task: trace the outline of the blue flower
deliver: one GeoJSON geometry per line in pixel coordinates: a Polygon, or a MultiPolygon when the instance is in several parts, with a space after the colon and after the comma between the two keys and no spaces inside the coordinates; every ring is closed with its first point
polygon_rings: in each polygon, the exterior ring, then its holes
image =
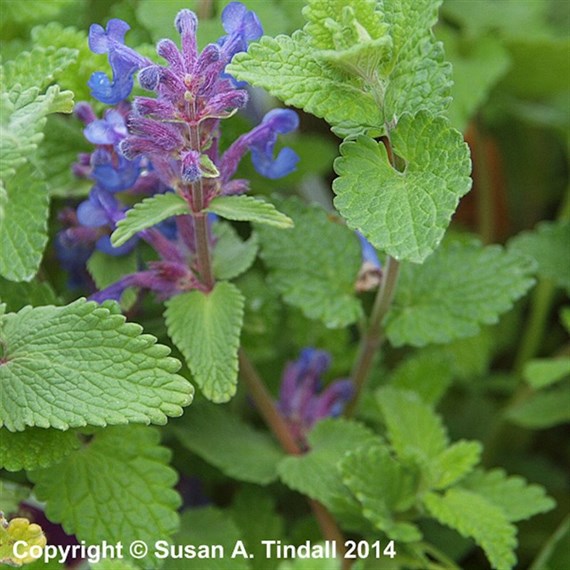
{"type": "Polygon", "coordinates": [[[336,417],[341,414],[345,406],[352,397],[354,392],[354,388],[352,382],[348,380],[336,380],[321,391],[321,377],[328,369],[330,365],[330,356],[327,352],[311,348],[307,348],[302,351],[298,360],[288,364],[283,375],[282,380],[278,408],[284,416],[297,439],[303,441],[306,434],[317,421],[326,417],[336,417]]]}
{"type": "Polygon", "coordinates": [[[129,96],[133,87],[133,76],[136,71],[151,64],[151,61],[124,45],[124,37],[130,26],[125,22],[119,19],[110,19],[105,30],[98,24],[91,25],[89,32],[89,47],[94,53],[101,54],[107,53],[109,62],[113,73],[112,82],[104,72],[94,72],[88,82],[93,97],[104,103],[112,105],[120,102],[129,96]]]}

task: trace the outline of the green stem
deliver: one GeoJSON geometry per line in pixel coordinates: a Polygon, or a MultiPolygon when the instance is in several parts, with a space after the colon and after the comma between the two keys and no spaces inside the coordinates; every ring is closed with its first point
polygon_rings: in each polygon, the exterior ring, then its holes
{"type": "Polygon", "coordinates": [[[399,262],[388,255],[384,267],[384,275],[376,296],[370,318],[369,326],[361,340],[358,356],[355,362],[351,375],[355,390],[355,394],[348,406],[345,413],[346,417],[351,417],[356,409],[376,353],[385,340],[382,328],[382,322],[388,311],[394,296],[399,273],[399,262]]]}
{"type": "MultiPolygon", "coordinates": [[[[213,289],[215,282],[212,265],[209,238],[207,216],[204,210],[205,205],[202,178],[200,178],[190,185],[192,200],[191,209],[194,222],[194,233],[198,265],[198,269],[202,282],[209,290],[213,289]]],[[[201,152],[199,125],[189,125],[189,129],[190,147],[194,150],[201,152]]]]}
{"type": "MultiPolygon", "coordinates": [[[[301,455],[303,451],[293,436],[286,422],[275,406],[274,401],[257,371],[243,349],[239,351],[240,373],[258,410],[286,453],[293,455],[301,455]]],[[[335,520],[325,507],[317,501],[309,499],[309,504],[318,523],[324,538],[336,542],[339,553],[342,557],[344,551],[344,537],[335,520]]],[[[350,568],[346,563],[343,568],[350,568]]]]}

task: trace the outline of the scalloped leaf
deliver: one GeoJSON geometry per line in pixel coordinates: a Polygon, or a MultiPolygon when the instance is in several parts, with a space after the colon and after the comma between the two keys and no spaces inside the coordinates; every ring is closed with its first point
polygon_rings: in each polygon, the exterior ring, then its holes
{"type": "Polygon", "coordinates": [[[220,196],[213,199],[205,210],[230,220],[241,221],[248,221],[280,228],[289,228],[293,227],[293,220],[286,215],[276,209],[274,205],[266,201],[250,196],[241,195],[237,196],[220,196]]]}
{"type": "Polygon", "coordinates": [[[509,522],[500,508],[479,495],[463,489],[452,488],[443,495],[429,493],[424,496],[424,504],[431,515],[441,523],[456,530],[463,536],[473,538],[477,544],[483,548],[492,567],[497,570],[510,570],[516,562],[514,551],[517,545],[516,534],[516,528],[509,522]]]}
{"type": "Polygon", "coordinates": [[[461,486],[484,497],[491,503],[501,508],[509,521],[514,522],[525,520],[537,514],[547,512],[555,507],[555,503],[545,492],[542,486],[534,484],[529,484],[522,476],[508,476],[503,469],[494,469],[487,471],[479,469],[462,481],[461,486]]]}
{"type": "Polygon", "coordinates": [[[181,215],[189,213],[189,207],[183,198],[172,192],[162,194],[158,194],[143,200],[127,211],[125,218],[119,221],[115,230],[111,236],[111,242],[114,247],[118,247],[122,245],[139,232],[151,227],[173,216],[181,215]]]}
{"type": "Polygon", "coordinates": [[[336,159],[334,166],[339,177],[332,183],[336,196],[334,203],[351,228],[359,231],[377,248],[400,260],[422,263],[438,246],[461,197],[471,188],[469,151],[459,132],[449,127],[446,120],[422,112],[417,115],[404,114],[391,134],[393,150],[407,164],[402,172],[391,166],[385,145],[362,135],[355,141],[344,142],[341,146],[341,157],[336,159]]]}
{"type": "Polygon", "coordinates": [[[48,306],[35,308],[26,307],[17,313],[3,315],[0,336],[5,351],[0,366],[0,382],[4,388],[0,406],[0,425],[19,432],[29,426],[64,429],[89,425],[102,426],[132,422],[165,424],[168,416],[174,417],[182,414],[182,408],[192,401],[193,388],[184,378],[176,374],[181,364],[169,355],[171,349],[156,343],[156,338],[142,333],[142,327],[134,323],[126,323],[123,315],[111,314],[109,310],[94,303],[80,299],[65,307],[48,306]]]}
{"type": "Polygon", "coordinates": [[[283,457],[283,453],[267,433],[257,431],[234,414],[225,406],[202,403],[193,407],[192,414],[185,416],[183,424],[177,424],[174,430],[182,445],[219,469],[228,476],[238,480],[265,485],[277,479],[277,464],[283,457]]]}
{"type": "Polygon", "coordinates": [[[453,340],[473,336],[479,332],[482,324],[495,324],[500,315],[510,309],[515,301],[524,295],[534,283],[532,276],[534,265],[528,258],[506,250],[497,245],[483,247],[478,242],[464,244],[452,243],[441,248],[422,265],[402,265],[395,299],[385,321],[387,336],[394,346],[410,345],[421,346],[431,343],[447,343],[453,340]]]}
{"type": "Polygon", "coordinates": [[[355,285],[361,265],[361,253],[357,236],[317,205],[305,205],[298,200],[292,199],[278,204],[295,222],[295,227],[285,232],[262,226],[257,227],[262,246],[261,257],[270,270],[270,283],[283,297],[286,302],[301,309],[308,318],[322,320],[329,328],[340,328],[357,321],[362,316],[362,306],[355,292],[355,285]]]}
{"type": "Polygon", "coordinates": [[[227,282],[218,282],[210,293],[193,291],[175,296],[167,301],[165,315],[168,334],[185,357],[194,379],[205,396],[216,403],[226,402],[235,394],[237,385],[239,339],[243,320],[244,306],[244,297],[236,286],[227,282]]]}
{"type": "MultiPolygon", "coordinates": [[[[120,426],[98,431],[80,452],[71,454],[60,463],[49,468],[30,472],[29,477],[35,484],[35,492],[38,498],[47,503],[45,511],[51,521],[61,523],[65,532],[91,544],[99,543],[105,540],[110,543],[122,542],[128,544],[135,540],[142,540],[151,545],[159,537],[163,540],[168,540],[178,528],[178,515],[176,511],[180,504],[180,498],[174,487],[177,481],[177,472],[168,465],[171,455],[170,450],[159,445],[160,436],[158,430],[142,426],[120,426]]],[[[147,556],[142,562],[145,568],[156,568],[161,561],[152,556],[147,556]]]]}
{"type": "Polygon", "coordinates": [[[10,471],[28,470],[46,467],[57,463],[79,447],[79,441],[74,431],[59,431],[51,429],[33,428],[28,428],[22,432],[10,432],[3,427],[0,431],[0,467],[10,471]]]}

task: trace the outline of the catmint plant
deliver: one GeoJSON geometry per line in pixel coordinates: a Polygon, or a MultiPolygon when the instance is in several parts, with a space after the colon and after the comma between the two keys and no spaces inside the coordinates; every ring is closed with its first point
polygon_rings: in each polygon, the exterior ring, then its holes
{"type": "Polygon", "coordinates": [[[82,568],[279,570],[460,569],[563,568],[568,522],[561,506],[568,502],[559,426],[568,420],[568,255],[570,200],[565,197],[555,220],[528,223],[553,214],[566,167],[564,141],[557,123],[568,85],[545,73],[542,62],[549,61],[561,78],[565,37],[541,2],[514,8],[511,3],[420,0],[195,1],[170,14],[172,3],[149,1],[96,3],[65,0],[34,5],[2,3],[3,58],[0,87],[0,563],[14,566],[80,564],[82,568]],[[547,201],[537,198],[536,168],[552,188],[547,201]],[[508,195],[503,178],[525,196],[508,195]]]}

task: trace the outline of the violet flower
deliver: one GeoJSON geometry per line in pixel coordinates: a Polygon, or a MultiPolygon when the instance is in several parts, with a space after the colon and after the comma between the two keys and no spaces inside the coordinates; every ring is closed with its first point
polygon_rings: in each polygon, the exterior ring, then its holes
{"type": "Polygon", "coordinates": [[[360,232],[356,231],[358,237],[361,245],[362,263],[355,286],[356,292],[362,292],[369,291],[378,287],[382,278],[382,267],[378,257],[376,251],[372,245],[360,232]]]}
{"type": "Polygon", "coordinates": [[[299,441],[303,442],[307,433],[317,421],[326,417],[338,417],[354,394],[354,388],[351,380],[336,380],[322,390],[321,376],[327,371],[330,365],[330,356],[327,352],[310,348],[302,349],[299,359],[287,365],[282,378],[278,407],[288,423],[294,435],[299,441]]]}

